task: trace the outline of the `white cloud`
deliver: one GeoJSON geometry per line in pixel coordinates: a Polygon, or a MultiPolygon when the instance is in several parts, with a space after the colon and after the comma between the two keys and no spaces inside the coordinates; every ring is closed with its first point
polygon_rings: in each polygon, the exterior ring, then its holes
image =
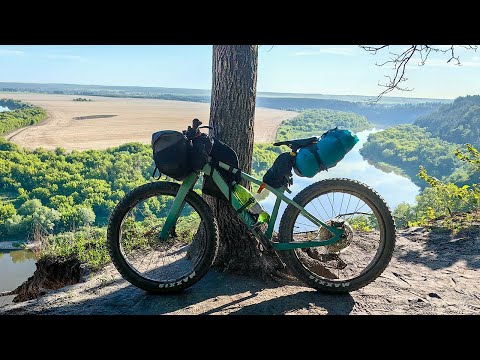
{"type": "Polygon", "coordinates": [[[311,45],[307,49],[302,51],[298,51],[292,54],[294,56],[311,56],[325,54],[329,54],[349,56],[353,56],[355,48],[350,46],[324,46],[320,45],[316,46],[311,45]]]}
{"type": "Polygon", "coordinates": [[[84,58],[80,56],[76,55],[67,55],[53,54],[50,54],[43,56],[50,59],[55,59],[72,60],[76,60],[80,61],[84,60],[84,58]]]}
{"type": "Polygon", "coordinates": [[[463,61],[460,57],[460,65],[457,65],[457,61],[454,59],[447,63],[448,59],[449,58],[441,59],[428,59],[424,66],[427,67],[460,67],[458,66],[465,67],[480,67],[480,59],[475,59],[475,57],[468,61],[463,61]]]}
{"type": "Polygon", "coordinates": [[[480,67],[480,61],[464,61],[460,60],[461,66],[466,67],[480,67]]]}
{"type": "Polygon", "coordinates": [[[31,57],[37,57],[55,60],[64,60],[79,61],[83,61],[87,60],[84,57],[76,55],[54,54],[34,54],[30,52],[26,53],[23,51],[7,49],[0,49],[0,56],[19,56],[23,55],[31,57]]]}
{"type": "Polygon", "coordinates": [[[22,55],[25,53],[22,51],[6,49],[0,49],[0,56],[4,56],[2,55],[9,56],[15,56],[22,55]]]}

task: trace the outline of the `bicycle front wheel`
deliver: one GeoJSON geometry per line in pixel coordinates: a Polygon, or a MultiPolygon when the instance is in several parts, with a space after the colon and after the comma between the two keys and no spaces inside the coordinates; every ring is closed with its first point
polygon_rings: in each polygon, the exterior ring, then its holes
{"type": "Polygon", "coordinates": [[[132,284],[144,290],[155,293],[177,292],[194,284],[208,271],[214,260],[218,247],[218,226],[211,209],[199,195],[191,190],[186,197],[183,209],[167,240],[160,239],[160,234],[167,215],[179,189],[179,184],[168,182],[154,182],[139,187],[128,194],[117,206],[111,216],[107,233],[109,252],[113,263],[123,277],[132,284]]]}
{"type": "MultiPolygon", "coordinates": [[[[312,287],[325,292],[349,292],[367,285],[379,276],[387,266],[393,253],[395,241],[395,224],[389,208],[380,195],[366,185],[349,179],[328,179],[313,184],[298,193],[294,200],[311,214],[328,225],[344,230],[344,234],[338,242],[324,246],[281,251],[278,252],[284,261],[300,280],[312,287]]],[[[334,236],[324,227],[319,227],[304,217],[296,207],[289,205],[285,211],[280,222],[279,242],[325,241],[334,236]]]]}

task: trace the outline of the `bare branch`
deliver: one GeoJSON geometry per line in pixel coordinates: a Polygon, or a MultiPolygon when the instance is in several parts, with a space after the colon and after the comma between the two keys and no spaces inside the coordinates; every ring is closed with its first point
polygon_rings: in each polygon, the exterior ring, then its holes
{"type": "MultiPolygon", "coordinates": [[[[392,65],[393,76],[385,76],[389,80],[383,84],[379,82],[379,86],[386,88],[372,102],[376,103],[386,94],[394,90],[407,91],[411,91],[412,89],[401,87],[400,84],[408,80],[406,76],[406,70],[407,66],[415,55],[419,55],[420,59],[418,66],[424,66],[432,52],[435,53],[441,53],[449,56],[447,63],[453,62],[456,65],[461,65],[460,59],[456,52],[456,47],[460,47],[469,50],[477,51],[478,45],[452,45],[447,48],[438,47],[430,45],[411,45],[401,53],[389,52],[389,59],[381,63],[375,63],[378,66],[392,65]]],[[[375,56],[380,51],[386,48],[389,48],[389,45],[380,45],[376,46],[366,45],[360,45],[359,47],[375,56]]]]}
{"type": "Polygon", "coordinates": [[[376,55],[378,51],[389,47],[389,45],[373,46],[360,45],[359,47],[363,49],[368,52],[373,53],[371,54],[376,55]]]}

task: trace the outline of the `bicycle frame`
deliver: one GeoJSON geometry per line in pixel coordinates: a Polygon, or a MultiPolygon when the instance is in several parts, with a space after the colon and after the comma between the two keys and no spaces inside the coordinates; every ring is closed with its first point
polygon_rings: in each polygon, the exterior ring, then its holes
{"type": "MultiPolygon", "coordinates": [[[[329,245],[341,240],[344,230],[329,226],[310,213],[304,208],[284,194],[285,188],[276,189],[266,184],[265,188],[272,192],[276,197],[275,204],[266,231],[263,232],[255,226],[255,221],[246,209],[238,214],[247,226],[257,238],[265,237],[272,245],[275,250],[287,250],[299,248],[305,248],[329,245]],[[326,240],[320,241],[288,242],[277,242],[272,240],[273,229],[277,218],[280,205],[282,201],[297,208],[303,216],[316,225],[324,227],[333,234],[332,238],[326,240]]],[[[198,180],[200,173],[192,172],[183,182],[168,214],[160,235],[160,239],[167,239],[169,234],[182,210],[185,204],[185,198],[190,190],[192,189],[198,180]]],[[[209,156],[209,160],[201,172],[211,174],[212,179],[227,199],[230,199],[229,186],[215,168],[210,164],[211,159],[209,156]]],[[[240,171],[241,178],[261,186],[263,182],[245,173],[239,169],[234,168],[232,171],[236,173],[240,171]]],[[[231,199],[231,204],[235,209],[239,209],[242,205],[232,194],[231,199]]],[[[228,171],[231,166],[219,161],[219,167],[228,171]]]]}

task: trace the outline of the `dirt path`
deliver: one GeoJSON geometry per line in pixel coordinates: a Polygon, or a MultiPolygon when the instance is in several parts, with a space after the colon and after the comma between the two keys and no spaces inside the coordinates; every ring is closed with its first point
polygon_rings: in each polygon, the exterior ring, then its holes
{"type": "MultiPolygon", "coordinates": [[[[94,97],[84,96],[92,102],[84,102],[72,101],[78,96],[68,95],[38,94],[28,93],[1,93],[2,97],[17,99],[37,105],[47,110],[48,118],[40,124],[16,130],[6,135],[6,138],[22,146],[33,149],[39,147],[47,149],[53,149],[60,146],[68,150],[104,149],[130,142],[150,143],[152,133],[161,129],[184,130],[191,122],[193,118],[198,118],[207,124],[210,104],[190,102],[149,99],[94,97]]],[[[262,108],[257,108],[255,126],[255,142],[273,142],[277,128],[283,120],[296,116],[296,112],[262,108]]]]}
{"type": "Polygon", "coordinates": [[[452,236],[436,233],[429,233],[420,227],[398,232],[396,251],[388,268],[375,282],[360,290],[347,295],[325,295],[295,283],[279,284],[246,277],[211,271],[200,282],[179,295],[160,296],[150,295],[132,286],[120,278],[115,270],[110,267],[85,282],[56,291],[40,299],[0,308],[0,314],[203,314],[412,314],[480,314],[480,230],[464,235],[452,236]]]}

